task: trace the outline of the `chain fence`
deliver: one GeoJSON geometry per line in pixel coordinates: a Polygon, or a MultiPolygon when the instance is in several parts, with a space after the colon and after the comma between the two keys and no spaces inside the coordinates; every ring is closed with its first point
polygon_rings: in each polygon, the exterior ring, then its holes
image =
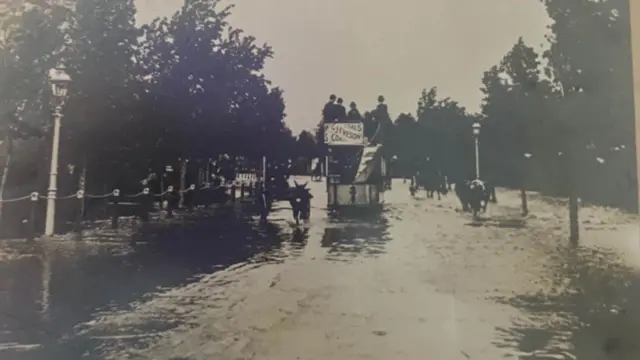
{"type": "Polygon", "coordinates": [[[236,190],[240,190],[239,199],[250,198],[259,184],[242,181],[222,184],[203,183],[198,187],[194,184],[183,190],[169,185],[164,192],[158,193],[152,192],[151,188],[147,187],[136,193],[124,194],[119,188],[105,193],[88,193],[80,189],[74,193],[58,196],[55,191],[46,191],[42,193],[35,191],[27,195],[0,200],[4,208],[2,216],[2,238],[22,238],[25,234],[44,228],[46,209],[45,203],[53,200],[56,204],[56,214],[55,219],[57,231],[67,232],[71,231],[81,223],[99,220],[104,220],[110,217],[116,222],[118,217],[135,216],[147,218],[149,213],[153,212],[156,204],[160,201],[160,208],[171,214],[182,205],[189,210],[199,206],[206,206],[223,201],[235,201],[237,197],[236,190]]]}
{"type": "Polygon", "coordinates": [[[186,189],[182,190],[173,188],[173,186],[169,186],[167,190],[159,194],[153,194],[149,188],[145,188],[140,192],[133,194],[121,194],[120,189],[114,189],[113,191],[103,194],[94,194],[86,193],[82,190],[79,190],[75,193],[63,196],[58,196],[51,192],[47,195],[40,195],[40,192],[33,192],[28,195],[15,198],[5,199],[0,198],[0,203],[13,203],[23,201],[33,201],[54,199],[55,200],[84,199],[108,199],[113,198],[132,199],[151,196],[159,199],[171,194],[178,195],[193,193],[204,190],[213,190],[225,188],[227,189],[234,188],[239,189],[240,187],[237,183],[216,186],[207,185],[197,188],[193,185],[186,189]]]}

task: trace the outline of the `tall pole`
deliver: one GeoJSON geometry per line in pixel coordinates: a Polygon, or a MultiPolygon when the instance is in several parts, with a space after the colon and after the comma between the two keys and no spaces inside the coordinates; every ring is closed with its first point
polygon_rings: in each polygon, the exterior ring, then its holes
{"type": "Polygon", "coordinates": [[[59,163],[60,133],[62,114],[61,106],[60,105],[55,108],[54,117],[53,137],[52,142],[52,150],[49,182],[47,202],[45,229],[45,235],[52,236],[55,231],[55,217],[56,207],[57,185],[57,178],[59,163]]]}
{"type": "Polygon", "coordinates": [[[266,156],[263,156],[262,159],[262,175],[263,189],[266,189],[267,179],[267,160],[266,156]]]}
{"type": "Polygon", "coordinates": [[[523,164],[520,175],[520,186],[521,206],[521,210],[522,216],[527,216],[529,212],[528,207],[528,200],[526,191],[527,187],[527,183],[528,175],[530,168],[531,164],[530,163],[532,155],[528,153],[524,153],[524,158],[522,164],[523,164]]]}
{"type": "Polygon", "coordinates": [[[474,137],[475,153],[475,165],[476,175],[476,179],[480,179],[480,170],[479,151],[479,142],[478,135],[475,135],[474,137]]]}
{"type": "Polygon", "coordinates": [[[576,178],[576,172],[579,166],[576,166],[577,158],[577,146],[570,142],[567,153],[565,156],[565,167],[567,172],[569,199],[569,212],[570,234],[570,244],[573,246],[578,246],[580,234],[579,231],[579,213],[578,192],[576,178]]]}
{"type": "Polygon", "coordinates": [[[631,44],[633,68],[633,81],[634,93],[635,115],[635,130],[636,152],[636,178],[638,194],[638,211],[640,211],[640,128],[640,7],[637,3],[637,1],[629,1],[630,12],[631,44]]]}
{"type": "Polygon", "coordinates": [[[187,169],[188,159],[180,159],[180,194],[179,207],[183,208],[184,204],[184,193],[186,189],[186,175],[187,169]]]}

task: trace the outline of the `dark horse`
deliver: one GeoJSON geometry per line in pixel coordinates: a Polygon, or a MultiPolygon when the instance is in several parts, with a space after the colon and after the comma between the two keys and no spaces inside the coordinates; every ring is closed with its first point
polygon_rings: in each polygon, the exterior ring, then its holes
{"type": "Polygon", "coordinates": [[[468,211],[472,212],[474,217],[476,217],[480,211],[486,212],[487,205],[491,197],[491,191],[490,186],[484,181],[477,179],[471,180],[472,181],[467,180],[456,183],[455,191],[461,203],[463,211],[468,211]]]}
{"type": "Polygon", "coordinates": [[[447,195],[448,189],[445,176],[438,170],[435,170],[426,174],[426,178],[424,180],[424,187],[427,193],[427,198],[434,198],[434,194],[437,193],[438,199],[439,200],[441,199],[441,195],[447,195]]]}
{"type": "Polygon", "coordinates": [[[310,201],[313,197],[307,187],[307,183],[300,185],[294,181],[295,186],[291,189],[291,193],[289,201],[291,205],[294,219],[297,226],[300,220],[308,220],[310,216],[310,209],[311,211],[310,201]]]}
{"type": "Polygon", "coordinates": [[[434,198],[434,196],[437,192],[438,200],[441,200],[441,195],[445,195],[448,193],[448,189],[446,179],[439,170],[432,168],[425,167],[424,169],[416,171],[415,175],[411,178],[410,194],[415,197],[416,192],[421,188],[425,190],[428,198],[434,198]]]}

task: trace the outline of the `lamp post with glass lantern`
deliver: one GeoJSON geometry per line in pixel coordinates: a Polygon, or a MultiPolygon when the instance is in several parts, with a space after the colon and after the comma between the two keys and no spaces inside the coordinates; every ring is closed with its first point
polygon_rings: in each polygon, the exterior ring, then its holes
{"type": "Polygon", "coordinates": [[[64,67],[57,67],[49,71],[49,78],[52,88],[52,94],[55,102],[54,113],[54,117],[50,174],[47,201],[45,229],[45,235],[50,236],[54,234],[55,230],[55,218],[57,187],[57,178],[59,163],[60,137],[60,132],[62,116],[62,108],[68,92],[68,86],[71,81],[70,76],[65,72],[64,67]]]}
{"type": "Polygon", "coordinates": [[[479,147],[479,138],[481,126],[480,122],[477,121],[472,124],[473,129],[473,133],[475,150],[475,167],[476,179],[480,179],[480,168],[479,147]]]}

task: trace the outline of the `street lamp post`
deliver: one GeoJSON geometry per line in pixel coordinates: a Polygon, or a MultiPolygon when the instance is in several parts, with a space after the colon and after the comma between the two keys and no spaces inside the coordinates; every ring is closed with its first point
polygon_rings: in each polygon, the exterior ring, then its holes
{"type": "Polygon", "coordinates": [[[482,125],[478,122],[474,122],[473,125],[473,132],[475,151],[475,165],[476,179],[480,179],[480,168],[479,147],[479,138],[481,126],[482,125]]]}
{"type": "Polygon", "coordinates": [[[50,236],[54,234],[55,230],[55,218],[57,187],[57,176],[59,164],[60,136],[60,132],[62,116],[62,108],[68,92],[68,86],[71,81],[70,77],[65,71],[63,67],[60,67],[49,70],[49,78],[52,88],[52,93],[55,100],[53,135],[49,185],[48,190],[46,216],[45,229],[45,235],[50,236]]]}

